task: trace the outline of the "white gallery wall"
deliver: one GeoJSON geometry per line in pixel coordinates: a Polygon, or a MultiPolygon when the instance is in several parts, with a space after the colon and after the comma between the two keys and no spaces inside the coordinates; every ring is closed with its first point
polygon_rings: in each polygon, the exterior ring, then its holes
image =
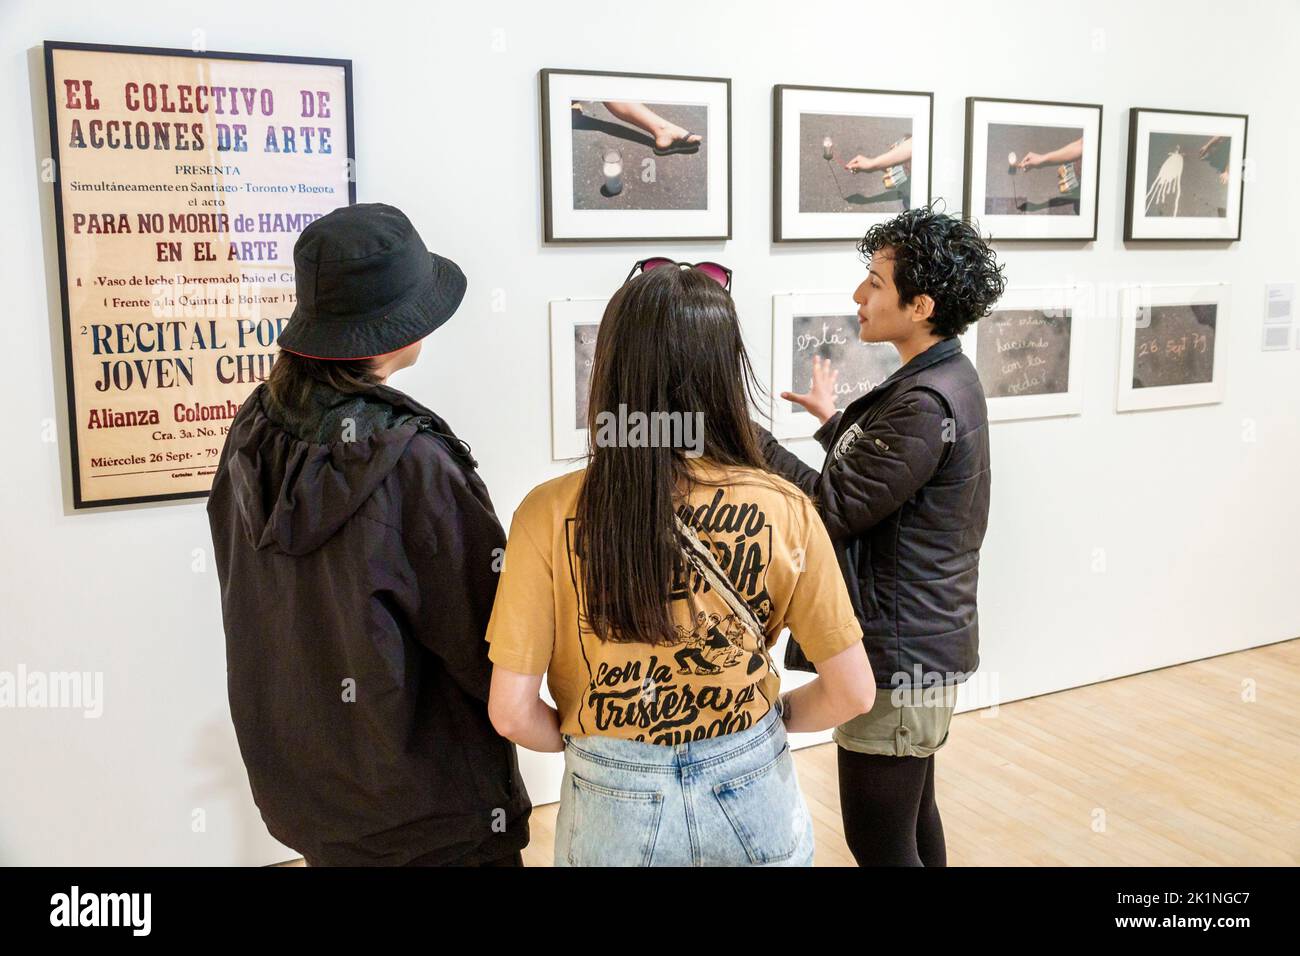
{"type": "MultiPolygon", "coordinates": [[[[408,213],[429,245],[463,265],[470,287],[460,313],[427,341],[419,364],[392,381],[443,415],[472,446],[504,524],[530,487],[563,471],[550,457],[548,300],[607,296],[640,256],[717,259],[735,269],[734,293],[756,368],[770,376],[772,293],[853,289],[864,272],[850,243],[771,244],[771,86],[779,83],[935,91],[933,192],[959,209],[966,95],[1103,103],[1098,241],[1088,244],[1000,245],[1013,284],[1083,283],[1097,303],[1086,337],[1084,412],[1078,417],[992,424],[993,498],[980,587],[983,692],[1006,701],[1300,636],[1300,351],[1260,351],[1264,282],[1300,280],[1300,112],[1291,78],[1300,55],[1300,8],[1293,2],[1096,2],[1083,6],[918,0],[891,14],[864,4],[661,0],[655,4],[494,2],[420,5],[396,2],[42,3],[0,3],[0,250],[6,305],[0,492],[0,669],[103,672],[103,715],[57,710],[0,710],[0,864],[262,864],[294,856],[267,836],[250,797],[227,709],[221,613],[203,502],[71,514],[60,448],[63,378],[50,185],[40,180],[48,133],[40,43],[46,39],[209,50],[352,58],[360,201],[392,202],[408,213]],[[542,245],[537,71],[544,67],[727,76],[733,80],[733,236],[727,243],[542,245]],[[1120,240],[1129,106],[1248,113],[1250,177],[1245,187],[1243,239],[1234,244],[1123,244],[1120,240]],[[1231,282],[1233,303],[1217,334],[1226,372],[1226,401],[1201,407],[1117,414],[1118,287],[1134,282],[1231,282]]],[[[556,799],[559,757],[520,754],[536,804],[556,799]]],[[[807,440],[792,445],[812,464],[821,452],[807,440]]]]}

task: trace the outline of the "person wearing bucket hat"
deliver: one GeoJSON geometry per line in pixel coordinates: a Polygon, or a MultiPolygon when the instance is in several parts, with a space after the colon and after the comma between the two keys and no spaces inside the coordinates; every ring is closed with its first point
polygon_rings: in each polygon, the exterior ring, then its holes
{"type": "Polygon", "coordinates": [[[427,250],[409,219],[395,207],[380,203],[344,206],[307,225],[294,248],[297,304],[278,341],[279,347],[309,359],[360,360],[388,355],[419,341],[445,323],[457,309],[465,293],[467,281],[456,263],[427,250]]]}
{"type": "Polygon", "coordinates": [[[253,390],[230,425],[207,507],[221,592],[230,711],[255,802],[272,836],[301,853],[308,865],[521,865],[531,807],[513,744],[495,733],[487,709],[491,670],[484,642],[505,536],[469,448],[441,417],[386,382],[391,373],[416,361],[422,339],[453,316],[466,291],[466,277],[452,261],[429,251],[408,218],[389,204],[360,204],[337,209],[307,226],[294,247],[298,304],[280,336],[281,349],[268,380],[253,390]]]}

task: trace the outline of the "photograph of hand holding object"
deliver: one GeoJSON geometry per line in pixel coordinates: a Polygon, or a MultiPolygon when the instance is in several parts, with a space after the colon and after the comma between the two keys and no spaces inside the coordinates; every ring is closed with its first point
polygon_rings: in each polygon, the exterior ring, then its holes
{"type": "MultiPolygon", "coordinates": [[[[912,154],[912,141],[910,135],[892,143],[884,153],[874,157],[867,157],[859,154],[843,165],[852,174],[882,171],[882,184],[886,190],[896,193],[903,208],[908,208],[907,194],[911,192],[908,186],[912,154]]],[[[823,143],[824,151],[829,154],[826,158],[833,159],[833,144],[828,136],[823,143]]]]}
{"type": "Polygon", "coordinates": [[[998,240],[1092,241],[1097,237],[1098,189],[1103,107],[1097,104],[977,97],[967,97],[965,152],[965,210],[998,240]]]}
{"type": "Polygon", "coordinates": [[[1078,211],[1078,197],[1080,186],[1078,165],[1083,153],[1083,138],[1080,136],[1061,147],[1046,153],[1028,152],[1017,162],[1015,153],[1009,153],[1008,161],[1019,171],[1023,172],[1054,164],[1057,177],[1056,188],[1060,194],[1069,194],[1073,196],[1072,203],[1076,215],[1078,211]]]}
{"type": "Polygon", "coordinates": [[[778,85],[773,88],[773,241],[796,242],[859,239],[868,230],[900,213],[931,203],[931,144],[933,129],[933,94],[926,92],[778,85]]]}
{"type": "Polygon", "coordinates": [[[1083,146],[1083,131],[1079,129],[1046,127],[993,123],[988,126],[988,158],[986,170],[985,214],[1079,215],[1080,210],[1083,146]]]}
{"type": "Polygon", "coordinates": [[[912,124],[910,117],[851,116],[804,113],[800,117],[800,171],[799,212],[899,212],[911,207],[912,124]],[[872,149],[872,156],[861,152],[872,149]],[[853,158],[843,158],[851,152],[853,158]]]}

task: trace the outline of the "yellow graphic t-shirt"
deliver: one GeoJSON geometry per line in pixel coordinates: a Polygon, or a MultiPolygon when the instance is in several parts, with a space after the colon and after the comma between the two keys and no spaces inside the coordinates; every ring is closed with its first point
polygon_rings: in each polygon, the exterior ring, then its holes
{"type": "MultiPolygon", "coordinates": [[[[501,577],[486,637],[493,664],[520,673],[545,674],[559,713],[562,732],[572,736],[603,735],[668,745],[743,731],[767,714],[779,692],[779,675],[771,671],[752,634],[719,596],[684,559],[671,591],[677,638],[672,644],[602,641],[580,620],[580,565],[573,551],[574,516],[585,469],[538,485],[514,513],[501,577]]],[[[696,484],[678,513],[708,547],[764,628],[768,649],[788,626],[812,663],[830,658],[862,638],[826,529],[806,496],[786,480],[752,468],[725,468],[697,458],[691,461],[693,475],[712,484],[696,484]]]]}

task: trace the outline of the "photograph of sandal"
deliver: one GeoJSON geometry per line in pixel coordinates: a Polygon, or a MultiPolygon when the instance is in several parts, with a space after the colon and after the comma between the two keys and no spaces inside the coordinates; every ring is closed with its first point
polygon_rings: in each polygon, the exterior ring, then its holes
{"type": "Polygon", "coordinates": [[[671,145],[662,148],[656,145],[653,151],[657,156],[663,156],[682,153],[687,154],[698,152],[703,138],[686,130],[682,135],[674,139],[671,145]]]}

